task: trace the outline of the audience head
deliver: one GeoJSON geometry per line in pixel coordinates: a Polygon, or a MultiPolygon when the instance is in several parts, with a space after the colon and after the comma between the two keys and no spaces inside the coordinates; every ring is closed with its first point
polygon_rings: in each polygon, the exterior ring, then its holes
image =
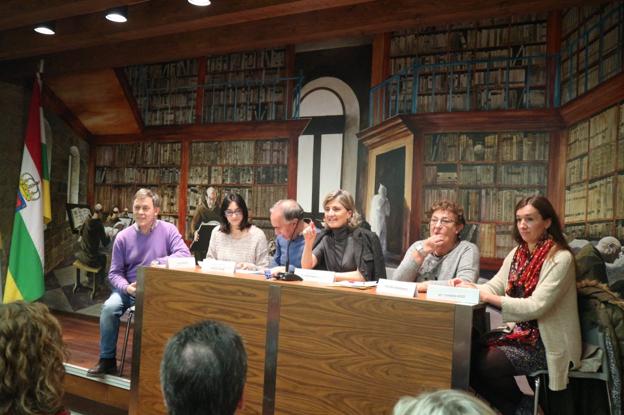
{"type": "Polygon", "coordinates": [[[93,213],[92,217],[95,218],[97,218],[101,216],[103,212],[103,207],[100,203],[96,203],[93,209],[93,213]]]}
{"type": "Polygon", "coordinates": [[[205,198],[205,204],[208,208],[212,209],[216,206],[217,200],[217,190],[213,187],[211,186],[206,189],[205,198]]]}
{"type": "Polygon", "coordinates": [[[188,415],[200,413],[216,415],[232,415],[242,404],[242,398],[247,369],[247,355],[240,335],[228,325],[214,321],[204,321],[184,328],[170,339],[166,346],[160,370],[162,388],[166,404],[170,415],[188,415]]]}
{"type": "Polygon", "coordinates": [[[429,235],[439,234],[448,236],[449,241],[455,243],[466,223],[463,208],[454,202],[447,200],[441,200],[434,203],[426,213],[430,224],[429,235]]]}
{"type": "Polygon", "coordinates": [[[64,367],[63,360],[67,357],[62,339],[61,326],[43,303],[27,303],[19,301],[14,303],[0,304],[0,414],[55,414],[62,409],[64,367]]]}
{"type": "Polygon", "coordinates": [[[137,225],[140,229],[145,231],[147,228],[151,227],[156,220],[160,210],[160,197],[149,189],[142,188],[137,191],[134,197],[133,206],[133,217],[137,225]]]}
{"type": "Polygon", "coordinates": [[[553,206],[546,197],[539,195],[533,195],[524,198],[518,201],[515,207],[515,224],[512,233],[515,241],[519,244],[523,242],[530,244],[536,243],[541,239],[547,236],[552,239],[561,248],[572,252],[565,237],[564,236],[560,221],[553,206]]]}
{"type": "Polygon", "coordinates": [[[622,246],[619,241],[619,240],[612,236],[608,236],[602,238],[598,243],[596,247],[600,253],[606,263],[613,263],[618,257],[620,253],[622,246]]]}
{"type": "Polygon", "coordinates": [[[120,212],[118,207],[116,205],[114,208],[113,206],[112,213],[115,215],[119,215],[120,212]]]}
{"type": "Polygon", "coordinates": [[[304,212],[302,207],[295,200],[289,199],[277,201],[270,210],[270,220],[275,232],[276,236],[281,236],[288,240],[300,233],[304,225],[303,218],[304,212]]]}
{"type": "Polygon", "coordinates": [[[241,195],[234,193],[228,193],[223,200],[220,213],[221,221],[220,231],[228,234],[233,230],[231,228],[243,230],[252,226],[249,221],[247,205],[241,195]]]}
{"type": "Polygon", "coordinates": [[[433,392],[424,393],[416,397],[404,397],[399,400],[395,406],[393,411],[393,415],[495,415],[495,412],[486,404],[475,397],[462,391],[452,390],[441,390],[433,392]]]}
{"type": "Polygon", "coordinates": [[[345,190],[339,189],[328,194],[325,197],[322,204],[325,212],[324,219],[325,227],[332,229],[338,229],[345,226],[351,229],[355,229],[362,223],[362,219],[355,207],[355,203],[353,198],[349,192],[345,190]]]}

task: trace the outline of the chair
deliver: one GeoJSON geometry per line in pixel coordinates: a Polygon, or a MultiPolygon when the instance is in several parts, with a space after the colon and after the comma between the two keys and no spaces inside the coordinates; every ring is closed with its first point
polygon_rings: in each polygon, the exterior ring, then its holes
{"type": "MultiPolygon", "coordinates": [[[[600,380],[604,381],[606,389],[609,408],[609,413],[612,414],[612,403],[610,391],[610,377],[606,345],[605,335],[598,326],[593,326],[588,329],[584,330],[582,334],[584,343],[597,346],[602,352],[602,360],[600,368],[597,372],[583,372],[579,370],[570,370],[568,376],[571,378],[576,378],[600,380]]],[[[538,402],[541,379],[544,378],[545,388],[545,401],[547,398],[548,387],[546,383],[548,372],[547,370],[539,370],[529,374],[529,377],[535,378],[535,384],[534,407],[533,414],[537,415],[538,402]]]]}
{"type": "Polygon", "coordinates": [[[92,291],[90,296],[92,300],[94,298],[97,287],[97,275],[101,269],[101,267],[92,267],[83,263],[79,260],[75,260],[72,265],[72,266],[76,268],[76,272],[75,283],[73,289],[73,293],[75,294],[77,290],[83,286],[80,281],[81,274],[81,270],[85,270],[87,277],[92,276],[92,291]]]}
{"type": "Polygon", "coordinates": [[[119,372],[119,376],[122,376],[125,363],[129,333],[131,325],[135,312],[135,306],[131,306],[127,311],[127,321],[125,333],[124,338],[124,342],[122,350],[121,361],[119,372]]]}

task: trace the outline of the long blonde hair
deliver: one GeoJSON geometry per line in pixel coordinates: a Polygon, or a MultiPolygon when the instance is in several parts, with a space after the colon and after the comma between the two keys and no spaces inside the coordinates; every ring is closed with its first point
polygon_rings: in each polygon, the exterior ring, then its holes
{"type": "Polygon", "coordinates": [[[0,304],[0,413],[32,415],[56,413],[62,409],[64,367],[63,362],[67,355],[62,339],[61,328],[57,320],[44,304],[19,302],[0,304]]]}
{"type": "Polygon", "coordinates": [[[351,211],[352,215],[347,222],[347,226],[351,229],[357,228],[362,222],[362,218],[356,209],[354,200],[351,194],[347,190],[338,189],[338,190],[331,192],[325,196],[322,204],[324,209],[327,204],[335,200],[341,204],[347,211],[351,211]]]}

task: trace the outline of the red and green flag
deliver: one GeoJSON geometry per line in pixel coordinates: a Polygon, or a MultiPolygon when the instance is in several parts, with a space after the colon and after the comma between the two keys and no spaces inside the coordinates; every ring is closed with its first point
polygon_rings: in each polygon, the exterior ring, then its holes
{"type": "Polygon", "coordinates": [[[34,83],[33,91],[29,109],[29,115],[20,173],[16,207],[10,246],[8,269],[3,298],[4,303],[20,300],[33,301],[41,297],[44,292],[44,226],[51,221],[51,210],[49,184],[49,163],[47,156],[45,133],[41,103],[41,90],[39,76],[34,83]]]}

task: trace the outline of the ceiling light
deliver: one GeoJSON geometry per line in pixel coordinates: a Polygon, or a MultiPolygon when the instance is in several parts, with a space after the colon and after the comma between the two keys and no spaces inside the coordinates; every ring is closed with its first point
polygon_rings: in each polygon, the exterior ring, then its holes
{"type": "Polygon", "coordinates": [[[41,34],[48,35],[54,35],[55,33],[55,23],[53,22],[46,22],[39,24],[34,27],[34,31],[41,34]]]}
{"type": "Polygon", "coordinates": [[[196,6],[207,6],[211,4],[211,1],[209,0],[188,0],[189,3],[196,6]]]}
{"type": "Polygon", "coordinates": [[[110,21],[119,23],[123,23],[127,22],[127,6],[121,6],[123,7],[112,8],[114,9],[109,9],[106,13],[106,19],[110,21]]]}

